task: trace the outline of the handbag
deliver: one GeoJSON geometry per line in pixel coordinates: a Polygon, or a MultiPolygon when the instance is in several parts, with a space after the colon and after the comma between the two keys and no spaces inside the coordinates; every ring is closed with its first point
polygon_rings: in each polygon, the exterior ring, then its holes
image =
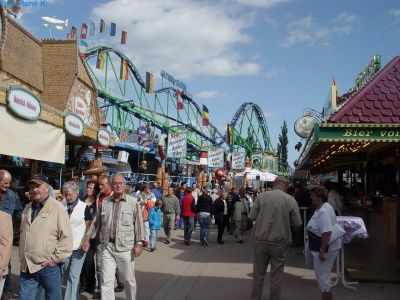
{"type": "MultiPolygon", "coordinates": [[[[309,248],[312,252],[313,251],[319,252],[321,247],[321,237],[309,231],[307,231],[309,240],[309,248]]],[[[328,252],[329,246],[325,249],[325,252],[328,252]]]]}
{"type": "Polygon", "coordinates": [[[309,243],[309,238],[307,237],[305,237],[305,244],[304,251],[305,261],[305,265],[310,268],[313,268],[313,256],[310,250],[309,243]]]}
{"type": "Polygon", "coordinates": [[[329,244],[331,244],[340,238],[345,235],[346,232],[345,231],[342,226],[341,226],[337,223],[335,223],[332,228],[331,236],[329,242],[329,244]]]}

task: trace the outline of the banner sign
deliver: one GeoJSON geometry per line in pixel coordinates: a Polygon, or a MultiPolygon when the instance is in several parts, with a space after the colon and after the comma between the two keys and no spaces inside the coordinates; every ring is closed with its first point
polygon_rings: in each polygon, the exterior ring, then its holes
{"type": "Polygon", "coordinates": [[[262,168],[262,153],[254,153],[256,154],[252,154],[251,159],[252,168],[254,169],[261,170],[262,168]]]}
{"type": "Polygon", "coordinates": [[[98,140],[100,144],[101,145],[105,147],[109,146],[110,142],[110,133],[105,129],[99,129],[98,132],[98,140]]]}
{"type": "Polygon", "coordinates": [[[172,158],[184,158],[186,157],[187,147],[187,143],[186,134],[182,133],[169,133],[168,136],[168,140],[167,157],[172,158]]]}
{"type": "Polygon", "coordinates": [[[232,155],[232,164],[231,168],[234,169],[244,169],[245,167],[245,163],[246,153],[242,152],[233,152],[232,155]]]}
{"type": "Polygon", "coordinates": [[[186,85],[182,82],[176,79],[171,75],[165,71],[163,69],[160,74],[162,78],[163,78],[180,88],[184,90],[186,95],[186,85]]]}
{"type": "Polygon", "coordinates": [[[315,143],[324,142],[400,142],[400,126],[392,127],[394,126],[368,126],[362,127],[349,125],[348,127],[321,127],[317,126],[314,129],[314,139],[315,143]]]}
{"type": "Polygon", "coordinates": [[[263,159],[262,167],[262,171],[265,172],[277,173],[278,171],[278,161],[277,157],[271,154],[264,154],[263,159]]]}
{"type": "Polygon", "coordinates": [[[7,92],[7,104],[9,109],[16,115],[24,119],[31,120],[38,120],[41,112],[41,101],[33,94],[27,90],[17,87],[11,87],[7,92]]]}
{"type": "Polygon", "coordinates": [[[211,148],[208,152],[208,167],[213,168],[223,168],[224,166],[224,149],[215,147],[216,148],[211,148]]]}
{"type": "Polygon", "coordinates": [[[70,113],[69,113],[65,115],[64,120],[64,126],[67,132],[73,136],[79,137],[83,135],[84,127],[84,125],[82,119],[78,116],[74,114],[70,113]]]}

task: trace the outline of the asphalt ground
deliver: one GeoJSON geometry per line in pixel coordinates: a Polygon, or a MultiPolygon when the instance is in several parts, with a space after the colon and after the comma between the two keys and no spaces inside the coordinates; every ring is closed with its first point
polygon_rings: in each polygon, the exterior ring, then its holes
{"type": "MultiPolygon", "coordinates": [[[[167,245],[163,243],[164,234],[160,231],[160,238],[155,253],[145,249],[140,257],[136,259],[135,263],[138,288],[137,300],[218,300],[241,300],[250,299],[252,279],[253,246],[251,234],[247,234],[243,244],[238,244],[232,235],[224,235],[225,245],[216,244],[216,227],[212,225],[208,247],[199,244],[199,228],[193,232],[192,241],[190,246],[183,244],[183,230],[174,230],[171,244],[167,245]]],[[[288,252],[283,281],[282,299],[304,300],[321,299],[313,270],[304,266],[304,259],[300,248],[291,248],[288,252]]],[[[339,285],[333,288],[334,299],[346,300],[350,299],[375,300],[396,300],[400,299],[400,284],[376,283],[359,283],[356,290],[351,290],[339,285]]],[[[18,255],[18,248],[14,246],[12,258],[12,271],[13,299],[17,299],[19,266],[18,255]]],[[[263,293],[263,299],[268,299],[269,291],[269,277],[267,273],[263,293]]],[[[116,294],[116,299],[125,299],[125,292],[116,294]]],[[[91,294],[81,294],[81,299],[91,299],[91,294]]]]}

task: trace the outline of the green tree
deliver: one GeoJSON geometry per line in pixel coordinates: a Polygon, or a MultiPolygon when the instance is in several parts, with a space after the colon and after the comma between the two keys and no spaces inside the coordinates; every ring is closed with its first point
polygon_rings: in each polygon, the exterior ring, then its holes
{"type": "Polygon", "coordinates": [[[288,132],[287,125],[286,121],[284,121],[282,126],[281,127],[281,132],[279,136],[279,140],[277,153],[279,161],[280,170],[282,170],[282,169],[286,171],[288,170],[288,138],[287,134],[288,132]]]}

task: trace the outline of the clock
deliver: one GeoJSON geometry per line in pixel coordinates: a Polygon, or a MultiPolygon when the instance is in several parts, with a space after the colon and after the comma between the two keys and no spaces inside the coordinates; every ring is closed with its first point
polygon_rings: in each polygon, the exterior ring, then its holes
{"type": "Polygon", "coordinates": [[[299,118],[295,121],[294,128],[295,133],[302,138],[307,138],[310,133],[312,130],[315,123],[316,122],[314,118],[308,115],[306,115],[299,118]]]}

